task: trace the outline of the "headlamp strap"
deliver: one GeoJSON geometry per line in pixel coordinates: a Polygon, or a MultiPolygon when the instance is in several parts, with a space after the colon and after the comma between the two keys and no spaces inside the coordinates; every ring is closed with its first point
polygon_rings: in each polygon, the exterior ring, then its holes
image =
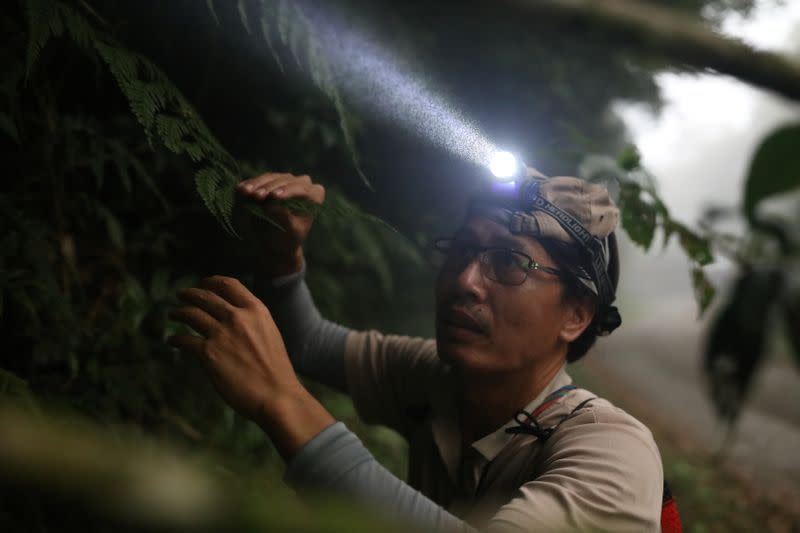
{"type": "Polygon", "coordinates": [[[598,296],[601,303],[610,304],[614,299],[613,287],[607,272],[605,261],[605,253],[602,242],[591,234],[588,230],[573,217],[538,194],[538,184],[533,182],[536,186],[523,189],[520,195],[526,209],[533,209],[543,211],[555,219],[564,229],[570,235],[588,251],[591,261],[591,265],[598,290],[598,296]]]}

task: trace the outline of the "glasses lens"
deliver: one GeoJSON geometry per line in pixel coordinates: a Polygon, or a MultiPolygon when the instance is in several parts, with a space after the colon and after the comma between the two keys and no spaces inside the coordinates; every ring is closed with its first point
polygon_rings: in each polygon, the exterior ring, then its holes
{"type": "Polygon", "coordinates": [[[504,284],[513,285],[517,285],[523,283],[526,277],[527,259],[521,255],[508,250],[500,250],[489,250],[486,255],[487,277],[504,284]]]}

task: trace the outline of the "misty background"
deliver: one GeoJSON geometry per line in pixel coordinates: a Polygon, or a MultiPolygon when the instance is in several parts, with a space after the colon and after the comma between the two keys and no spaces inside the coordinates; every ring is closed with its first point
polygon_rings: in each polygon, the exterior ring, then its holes
{"type": "MultiPolygon", "coordinates": [[[[588,364],[619,378],[638,393],[645,410],[657,413],[685,445],[714,453],[722,448],[727,435],[714,412],[701,371],[703,346],[710,319],[726,296],[726,289],[736,268],[722,256],[706,270],[718,290],[715,303],[699,321],[686,259],[675,239],[661,252],[658,237],[650,252],[645,253],[622,235],[623,270],[618,296],[623,315],[623,327],[598,345],[594,360],[588,364]]],[[[659,192],[675,218],[694,227],[708,206],[740,206],[749,163],[762,139],[777,126],[800,118],[800,106],[726,76],[664,72],[655,75],[665,103],[661,113],[655,114],[643,105],[618,104],[614,110],[622,117],[642,155],[643,165],[656,176],[659,192]]],[[[755,484],[756,489],[777,500],[800,502],[800,377],[792,363],[787,346],[772,341],[764,367],[758,371],[746,409],[723,454],[723,463],[755,484]]],[[[800,2],[760,2],[748,18],[735,13],[724,16],[720,30],[759,48],[800,56],[800,2]]]]}

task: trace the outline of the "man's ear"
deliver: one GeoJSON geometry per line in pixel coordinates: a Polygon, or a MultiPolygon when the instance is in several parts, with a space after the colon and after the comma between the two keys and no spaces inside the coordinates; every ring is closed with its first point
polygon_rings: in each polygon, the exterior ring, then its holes
{"type": "Polygon", "coordinates": [[[563,342],[570,343],[577,339],[591,323],[595,315],[596,309],[592,302],[586,299],[580,299],[582,300],[565,303],[564,318],[559,336],[563,342]]]}

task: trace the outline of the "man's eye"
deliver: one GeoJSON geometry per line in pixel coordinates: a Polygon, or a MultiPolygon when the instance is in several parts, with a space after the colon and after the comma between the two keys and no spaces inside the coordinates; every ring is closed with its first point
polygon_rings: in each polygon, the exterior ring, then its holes
{"type": "Polygon", "coordinates": [[[495,268],[509,269],[516,268],[521,266],[517,259],[516,255],[511,252],[498,250],[493,253],[494,259],[495,268]]]}

